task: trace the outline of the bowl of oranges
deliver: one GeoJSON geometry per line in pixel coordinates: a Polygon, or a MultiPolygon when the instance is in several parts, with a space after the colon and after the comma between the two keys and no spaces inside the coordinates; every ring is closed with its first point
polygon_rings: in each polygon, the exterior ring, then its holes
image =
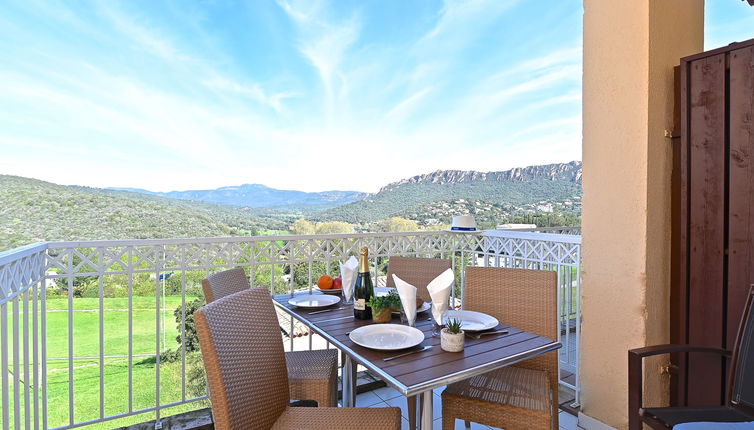
{"type": "Polygon", "coordinates": [[[339,295],[342,293],[342,279],[339,277],[334,278],[328,275],[322,275],[319,279],[316,286],[314,286],[314,290],[324,294],[328,294],[339,295]]]}

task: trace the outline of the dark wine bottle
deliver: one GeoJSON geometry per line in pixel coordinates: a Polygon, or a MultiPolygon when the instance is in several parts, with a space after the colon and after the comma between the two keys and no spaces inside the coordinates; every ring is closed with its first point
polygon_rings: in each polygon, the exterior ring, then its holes
{"type": "Polygon", "coordinates": [[[372,308],[366,304],[374,296],[374,290],[369,269],[368,256],[368,249],[365,247],[360,250],[360,258],[359,271],[357,277],[354,294],[354,317],[358,319],[367,320],[372,320],[372,308]]]}

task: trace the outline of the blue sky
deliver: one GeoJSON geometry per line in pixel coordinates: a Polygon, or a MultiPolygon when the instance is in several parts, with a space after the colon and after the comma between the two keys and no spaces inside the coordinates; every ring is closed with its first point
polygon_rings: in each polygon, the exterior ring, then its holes
{"type": "MultiPolygon", "coordinates": [[[[0,173],[29,176],[64,184],[141,187],[161,191],[253,183],[308,191],[343,189],[374,191],[391,181],[439,169],[500,170],[520,166],[581,159],[581,0],[551,2],[502,0],[448,1],[431,0],[317,1],[94,1],[5,1],[0,14],[0,112],[0,173]]],[[[754,9],[736,0],[707,0],[707,48],[754,36],[754,9]]]]}

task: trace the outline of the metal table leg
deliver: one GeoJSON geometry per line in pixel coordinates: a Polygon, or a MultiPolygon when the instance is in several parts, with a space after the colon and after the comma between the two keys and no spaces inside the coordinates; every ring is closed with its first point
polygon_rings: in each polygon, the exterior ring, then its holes
{"type": "Polygon", "coordinates": [[[354,363],[350,356],[346,354],[343,364],[342,375],[342,403],[343,407],[355,407],[356,389],[356,363],[354,363]]]}
{"type": "Polygon", "coordinates": [[[408,417],[409,425],[409,430],[416,430],[417,426],[417,416],[421,415],[417,413],[417,404],[417,400],[420,396],[412,396],[407,398],[408,417]]]}
{"type": "Polygon", "coordinates": [[[420,393],[421,398],[420,419],[420,430],[431,430],[433,427],[433,390],[428,390],[420,393]]]}

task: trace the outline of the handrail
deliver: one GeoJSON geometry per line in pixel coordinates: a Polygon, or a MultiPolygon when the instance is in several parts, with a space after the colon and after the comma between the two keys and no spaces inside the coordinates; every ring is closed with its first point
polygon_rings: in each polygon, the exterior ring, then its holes
{"type": "Polygon", "coordinates": [[[25,257],[44,251],[48,248],[49,242],[39,242],[0,252],[0,266],[13,262],[25,257]]]}
{"type": "Polygon", "coordinates": [[[320,240],[339,239],[384,237],[429,236],[450,233],[439,231],[415,231],[413,232],[393,232],[359,233],[298,235],[268,235],[246,236],[216,237],[190,238],[144,239],[93,240],[87,241],[56,241],[46,242],[48,249],[65,248],[95,247],[102,246],[140,246],[208,243],[231,243],[281,240],[285,241],[308,240],[320,240]]]}
{"type": "Polygon", "coordinates": [[[579,235],[550,233],[530,231],[508,230],[484,230],[484,235],[488,237],[501,237],[514,238],[537,241],[545,241],[566,243],[581,244],[581,236],[579,235]]]}

